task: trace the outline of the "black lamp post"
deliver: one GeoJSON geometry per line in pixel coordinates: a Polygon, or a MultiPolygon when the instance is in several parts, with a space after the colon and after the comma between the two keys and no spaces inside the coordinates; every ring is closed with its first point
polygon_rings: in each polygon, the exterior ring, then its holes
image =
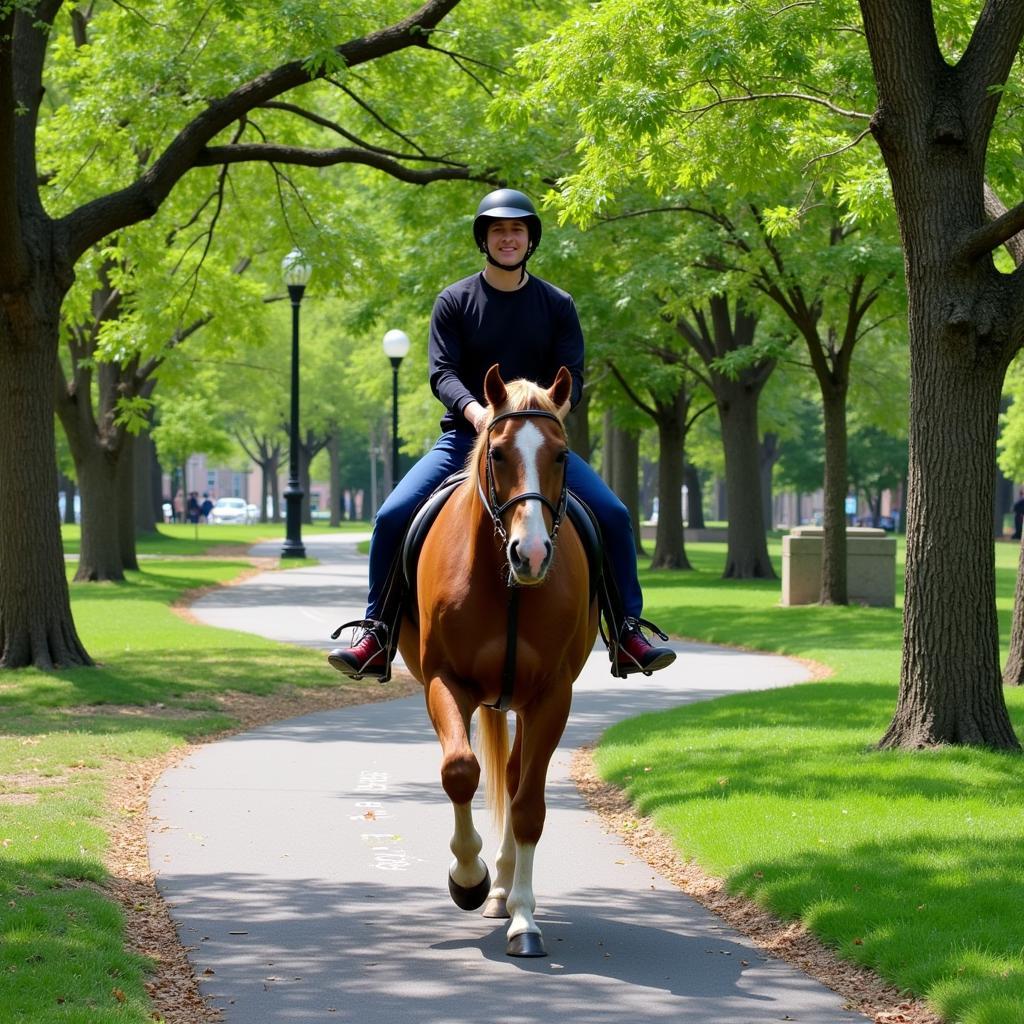
{"type": "Polygon", "coordinates": [[[410,347],[410,339],[402,330],[392,329],[385,334],[383,340],[383,348],[385,353],[389,358],[393,369],[392,406],[392,490],[397,483],[399,476],[398,396],[398,371],[403,358],[407,355],[410,347]]]}
{"type": "Polygon", "coordinates": [[[301,505],[304,494],[299,482],[299,312],[304,292],[313,268],[298,249],[290,252],[282,261],[282,274],[290,297],[292,309],[291,398],[289,480],[284,496],[286,504],[286,537],[281,554],[283,558],[305,558],[305,550],[301,536],[301,505]]]}

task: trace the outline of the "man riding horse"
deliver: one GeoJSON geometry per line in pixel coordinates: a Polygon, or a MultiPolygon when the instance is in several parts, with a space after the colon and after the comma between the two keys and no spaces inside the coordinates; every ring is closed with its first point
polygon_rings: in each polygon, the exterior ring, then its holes
{"type": "MultiPolygon", "coordinates": [[[[442,434],[433,447],[398,483],[376,514],[370,552],[368,605],[351,645],[330,651],[329,663],[347,676],[388,678],[395,645],[386,625],[389,575],[406,529],[417,507],[450,475],[463,469],[479,432],[488,428],[488,413],[484,405],[484,378],[489,367],[498,363],[503,379],[525,378],[550,387],[560,366],[567,366],[572,377],[571,406],[580,400],[583,383],[584,339],[572,296],[526,271],[527,262],[540,242],[543,226],[531,200],[520,191],[501,188],[482,198],[473,225],[475,241],[486,261],[482,271],[449,286],[439,295],[432,313],[429,341],[429,378],[432,391],[448,409],[441,421],[442,434]]],[[[673,649],[652,644],[642,630],[642,624],[664,634],[641,617],[643,598],[638,579],[634,538],[629,512],[594,470],[579,456],[570,452],[567,468],[568,488],[592,510],[602,533],[607,563],[614,586],[607,587],[621,605],[613,619],[620,624],[610,643],[612,674],[619,677],[636,672],[649,674],[675,661],[673,649]]]]}

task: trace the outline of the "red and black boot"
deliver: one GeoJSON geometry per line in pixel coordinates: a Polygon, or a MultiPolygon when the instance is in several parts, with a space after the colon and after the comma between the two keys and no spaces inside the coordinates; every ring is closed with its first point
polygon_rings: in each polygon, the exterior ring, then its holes
{"type": "Polygon", "coordinates": [[[349,622],[339,627],[331,636],[336,637],[346,628],[357,627],[350,647],[338,647],[329,652],[327,658],[331,666],[356,681],[366,677],[375,678],[384,683],[390,678],[390,664],[387,625],[377,620],[366,619],[349,622]]]}
{"type": "Polygon", "coordinates": [[[649,620],[632,617],[626,617],[619,632],[618,641],[610,652],[613,659],[612,674],[617,677],[623,677],[630,674],[639,672],[650,675],[655,671],[665,668],[675,661],[676,654],[670,647],[653,645],[643,633],[641,627],[645,627],[657,635],[663,640],[668,640],[668,636],[649,620]]]}

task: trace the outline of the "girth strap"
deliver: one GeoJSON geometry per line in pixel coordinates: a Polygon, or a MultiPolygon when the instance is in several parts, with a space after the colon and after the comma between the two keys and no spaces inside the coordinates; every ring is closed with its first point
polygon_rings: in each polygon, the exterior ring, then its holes
{"type": "Polygon", "coordinates": [[[507,711],[511,704],[515,684],[517,655],[519,599],[520,587],[510,584],[508,591],[507,627],[506,640],[506,653],[502,676],[502,690],[498,701],[491,705],[485,705],[499,711],[507,711]]]}

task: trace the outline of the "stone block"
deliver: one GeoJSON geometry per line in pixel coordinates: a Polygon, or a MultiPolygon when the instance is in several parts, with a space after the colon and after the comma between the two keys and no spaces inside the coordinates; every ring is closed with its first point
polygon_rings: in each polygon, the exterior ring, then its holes
{"type": "MultiPolygon", "coordinates": [[[[895,567],[896,539],[881,529],[858,527],[847,527],[847,571],[849,602],[880,607],[893,607],[895,603],[895,567]]],[[[816,603],[820,596],[820,579],[824,528],[816,526],[802,526],[793,529],[783,540],[782,604],[786,606],[816,603]]]]}

